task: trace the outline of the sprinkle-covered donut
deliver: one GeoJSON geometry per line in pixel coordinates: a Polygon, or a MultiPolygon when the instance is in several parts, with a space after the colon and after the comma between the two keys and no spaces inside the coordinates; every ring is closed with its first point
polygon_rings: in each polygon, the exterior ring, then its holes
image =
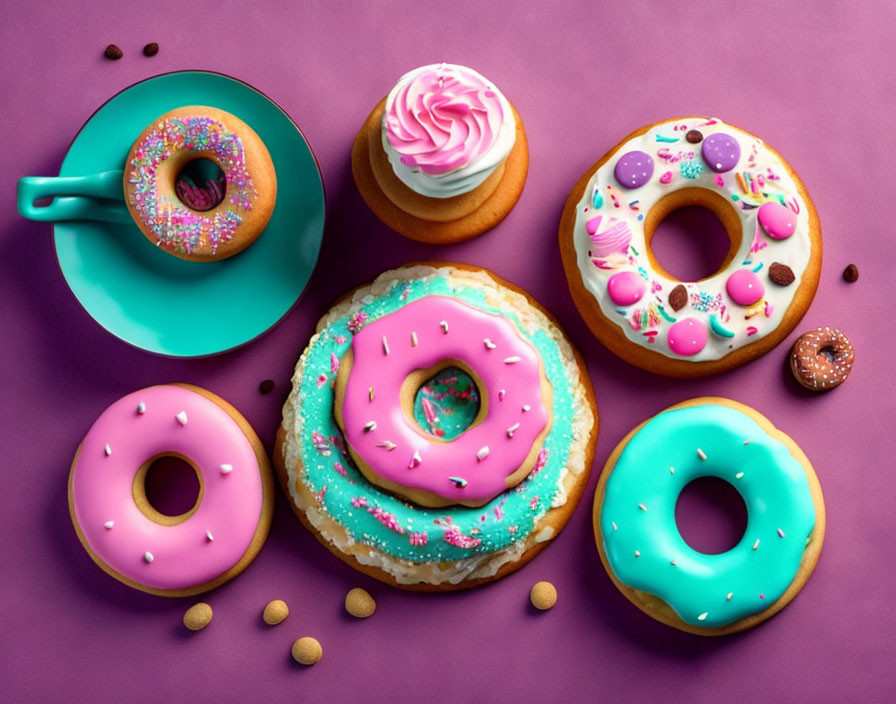
{"type": "Polygon", "coordinates": [[[108,407],[92,426],[77,450],[69,478],[69,505],[74,526],[85,549],[104,571],[126,584],[143,591],[166,596],[184,596],[208,591],[239,574],[254,558],[267,536],[273,509],[273,483],[269,462],[258,437],[237,410],[215,395],[197,387],[177,384],[150,387],[128,395],[108,407]],[[178,456],[194,467],[201,489],[195,506],[180,516],[167,516],[154,509],[146,497],[145,476],[152,462],[162,456],[178,456]]]}
{"type": "Polygon", "coordinates": [[[728,399],[703,397],[675,405],[635,428],[613,451],[602,472],[594,500],[594,529],[601,558],[614,583],[634,604],[659,621],[693,633],[712,635],[736,632],[756,625],[781,610],[801,589],[817,562],[824,534],[825,514],[820,484],[809,461],[796,443],[753,409],[728,399]],[[703,477],[717,477],[730,483],[741,495],[747,507],[748,519],[745,533],[735,548],[720,554],[704,554],[688,546],[676,527],[675,508],[679,494],[690,482],[703,477]]]}
{"type": "Polygon", "coordinates": [[[597,430],[597,416],[585,367],[555,322],[522,291],[482,269],[456,264],[434,263],[408,266],[388,272],[343,298],[327,313],[298,362],[274,454],[275,464],[298,516],[332,552],[356,568],[396,586],[422,590],[464,588],[493,580],[521,567],[557,534],[570,516],[587,481],[597,430]]]}
{"type": "Polygon", "coordinates": [[[637,366],[669,376],[694,377],[726,371],[768,351],[789,333],[808,308],[817,286],[821,259],[821,233],[814,207],[797,175],[776,151],[751,134],[715,119],[687,118],[654,124],[633,133],[602,158],[577,184],[567,201],[560,227],[560,242],[566,274],[576,305],[596,336],[616,355],[637,366]],[[649,243],[658,224],[672,211],[692,204],[711,210],[726,228],[731,244],[719,272],[698,282],[681,282],[663,270],[653,255],[649,243]]]}
{"type": "Polygon", "coordinates": [[[199,261],[223,259],[243,251],[261,234],[270,219],[276,199],[276,176],[271,158],[262,140],[246,123],[230,113],[206,106],[187,106],[171,111],[159,117],[142,132],[132,147],[127,159],[124,180],[125,199],[134,221],[147,238],[165,251],[181,258],[199,261]],[[191,162],[205,159],[217,167],[217,176],[199,183],[185,175],[185,168],[191,162]]]}
{"type": "Polygon", "coordinates": [[[791,351],[790,360],[791,369],[798,382],[806,388],[815,391],[826,391],[832,389],[846,381],[855,360],[855,353],[851,342],[840,330],[827,327],[821,327],[803,334],[797,339],[791,351]]]}

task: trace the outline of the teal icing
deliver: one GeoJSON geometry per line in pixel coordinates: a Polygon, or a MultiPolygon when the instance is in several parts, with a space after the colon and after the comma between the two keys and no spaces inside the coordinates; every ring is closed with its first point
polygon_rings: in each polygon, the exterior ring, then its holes
{"type": "Polygon", "coordinates": [[[768,608],[783,595],[795,577],[817,517],[804,469],[783,443],[768,435],[751,417],[728,406],[713,404],[664,411],[647,422],[628,442],[607,480],[600,520],[605,555],[614,574],[624,585],[653,594],[669,604],[687,624],[705,627],[720,627],[768,608]],[[680,492],[691,481],[708,475],[729,481],[742,495],[748,511],[746,532],[738,544],[726,553],[713,555],[696,552],[683,541],[675,521],[675,507],[680,492]]]}
{"type": "Polygon", "coordinates": [[[352,539],[371,546],[391,556],[419,563],[452,561],[502,550],[530,534],[538,520],[545,514],[558,491],[561,471],[565,466],[573,439],[572,427],[575,411],[574,394],[557,342],[544,330],[526,333],[515,316],[487,304],[483,290],[470,287],[455,287],[440,274],[426,278],[396,282],[385,294],[361,306],[360,310],[327,326],[309,346],[299,391],[301,427],[300,452],[304,473],[301,481],[317,496],[320,507],[347,530],[352,539]],[[440,508],[417,507],[380,490],[365,479],[341,450],[342,437],[333,418],[332,355],[340,359],[351,344],[351,329],[389,314],[407,303],[434,294],[453,296],[489,312],[498,313],[515,322],[521,335],[530,341],[541,354],[546,375],[553,387],[553,425],[544,443],[546,461],[518,485],[480,507],[451,506],[440,508]]]}
{"type": "Polygon", "coordinates": [[[420,427],[429,434],[445,441],[450,441],[460,436],[473,422],[480,409],[479,391],[473,379],[462,369],[452,366],[442,370],[426,381],[414,397],[414,419],[420,427]],[[432,409],[432,416],[427,415],[425,403],[432,409]]]}

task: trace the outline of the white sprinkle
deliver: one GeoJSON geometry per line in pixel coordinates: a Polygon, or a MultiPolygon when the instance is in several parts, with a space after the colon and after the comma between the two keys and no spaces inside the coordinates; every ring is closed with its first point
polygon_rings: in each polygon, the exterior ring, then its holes
{"type": "Polygon", "coordinates": [[[154,557],[152,553],[148,551],[146,551],[143,557],[146,563],[151,563],[154,561],[154,557]]]}
{"type": "Polygon", "coordinates": [[[382,343],[384,354],[388,356],[390,353],[390,351],[386,336],[382,336],[382,343]]]}
{"type": "Polygon", "coordinates": [[[507,428],[507,434],[509,438],[513,437],[516,430],[520,427],[520,423],[518,422],[507,428]]]}
{"type": "Polygon", "coordinates": [[[499,389],[498,394],[499,401],[503,401],[504,397],[505,397],[506,391],[505,389],[499,389]]]}
{"type": "Polygon", "coordinates": [[[485,338],[483,342],[484,342],[485,347],[490,350],[494,349],[498,346],[496,344],[492,342],[489,338],[485,338]]]}
{"type": "Polygon", "coordinates": [[[674,466],[670,466],[670,469],[668,470],[671,472],[669,473],[674,475],[675,471],[674,466]]]}
{"type": "Polygon", "coordinates": [[[752,550],[757,550],[759,545],[760,541],[758,538],[754,543],[752,547],[752,550]]]}
{"type": "Polygon", "coordinates": [[[728,593],[726,597],[726,600],[730,601],[733,597],[733,593],[728,593]]]}
{"type": "Polygon", "coordinates": [[[376,429],[377,425],[375,421],[370,421],[365,424],[364,428],[364,432],[368,432],[372,431],[376,429]]]}
{"type": "Polygon", "coordinates": [[[114,525],[114,521],[110,520],[104,523],[104,527],[108,530],[112,529],[114,525]]]}
{"type": "Polygon", "coordinates": [[[443,320],[439,323],[439,324],[444,334],[448,334],[448,325],[447,321],[443,320]]]}
{"type": "Polygon", "coordinates": [[[636,558],[640,556],[641,554],[639,550],[635,550],[634,553],[634,555],[636,558]]]}
{"type": "Polygon", "coordinates": [[[419,452],[415,450],[412,458],[409,464],[409,469],[412,469],[418,466],[422,463],[422,458],[419,452]]]}
{"type": "Polygon", "coordinates": [[[228,474],[232,472],[234,467],[230,464],[221,464],[219,467],[221,473],[224,474],[228,474]]]}
{"type": "Polygon", "coordinates": [[[737,479],[739,479],[743,477],[744,476],[744,472],[740,472],[735,475],[736,480],[737,479]]]}
{"type": "Polygon", "coordinates": [[[646,506],[642,503],[641,502],[638,506],[640,509],[646,512],[648,510],[646,506]]]}
{"type": "Polygon", "coordinates": [[[697,453],[701,460],[705,461],[707,458],[706,454],[699,448],[697,448],[697,453]]]}
{"type": "Polygon", "coordinates": [[[104,447],[104,455],[108,457],[112,454],[112,450],[109,444],[107,442],[104,447]]]}
{"type": "Polygon", "coordinates": [[[706,619],[708,615],[708,612],[704,612],[701,614],[697,616],[699,617],[697,617],[699,621],[702,621],[706,619]]]}
{"type": "Polygon", "coordinates": [[[614,532],[616,530],[618,530],[618,528],[617,524],[613,521],[611,524],[613,528],[614,532]]]}
{"type": "Polygon", "coordinates": [[[785,536],[785,534],[782,529],[778,528],[777,531],[778,535],[782,538],[786,537],[785,536]]]}
{"type": "Polygon", "coordinates": [[[522,406],[522,410],[525,412],[529,412],[531,410],[531,406],[527,404],[522,406]]]}
{"type": "Polygon", "coordinates": [[[484,446],[478,450],[476,454],[478,462],[484,460],[489,454],[489,450],[488,446],[484,446]]]}
{"type": "Polygon", "coordinates": [[[187,415],[185,411],[181,411],[175,416],[178,423],[182,426],[186,426],[188,422],[187,415]]]}
{"type": "Polygon", "coordinates": [[[141,401],[141,402],[138,403],[136,411],[138,415],[143,415],[146,411],[146,407],[145,403],[141,401]]]}
{"type": "Polygon", "coordinates": [[[502,361],[506,364],[512,364],[517,363],[521,361],[521,358],[518,356],[509,356],[511,357],[507,357],[502,361]]]}
{"type": "Polygon", "coordinates": [[[416,347],[418,343],[417,333],[412,331],[411,334],[411,343],[412,347],[416,347]]]}
{"type": "Polygon", "coordinates": [[[206,537],[208,542],[213,542],[214,538],[210,530],[206,530],[206,537]]]}
{"type": "Polygon", "coordinates": [[[377,447],[383,448],[389,451],[394,450],[397,446],[390,441],[386,440],[377,444],[377,447]]]}

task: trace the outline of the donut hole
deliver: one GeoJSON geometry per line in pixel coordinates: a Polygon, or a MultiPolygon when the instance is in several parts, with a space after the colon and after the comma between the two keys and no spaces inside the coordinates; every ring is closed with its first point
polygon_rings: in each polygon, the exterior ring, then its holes
{"type": "Polygon", "coordinates": [[[438,365],[437,370],[418,370],[418,379],[411,381],[416,387],[414,391],[412,413],[414,424],[425,434],[440,441],[451,441],[460,436],[480,419],[482,408],[482,395],[473,374],[467,369],[451,361],[438,365]]]}
{"type": "Polygon", "coordinates": [[[691,188],[674,192],[659,200],[647,214],[644,227],[647,245],[647,254],[654,268],[672,279],[685,282],[696,282],[710,277],[723,270],[733,259],[741,242],[741,227],[739,215],[722,197],[708,190],[691,188]]]}
{"type": "Polygon", "coordinates": [[[701,477],[690,482],[684,487],[677,500],[675,510],[676,525],[683,540],[693,549],[704,554],[718,554],[726,552],[736,546],[745,533],[747,524],[747,509],[742,497],[734,486],[723,479],[715,477],[701,477]]]}
{"type": "Polygon", "coordinates": [[[830,345],[826,345],[819,350],[818,355],[827,359],[828,362],[833,363],[836,357],[837,352],[835,348],[830,345]]]}
{"type": "Polygon", "coordinates": [[[191,462],[182,456],[174,454],[165,454],[154,457],[142,465],[135,476],[133,492],[135,502],[142,512],[153,521],[165,525],[173,525],[184,521],[195,512],[201,501],[203,488],[199,472],[191,462]]]}
{"type": "Polygon", "coordinates": [[[174,183],[174,190],[177,197],[184,206],[193,210],[202,212],[214,209],[224,200],[227,184],[224,172],[215,161],[203,156],[187,161],[176,175],[174,183]]]}

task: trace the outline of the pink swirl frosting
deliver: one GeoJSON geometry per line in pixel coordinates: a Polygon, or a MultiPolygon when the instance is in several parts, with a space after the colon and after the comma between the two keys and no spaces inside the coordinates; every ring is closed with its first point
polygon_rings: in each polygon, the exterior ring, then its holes
{"type": "Polygon", "coordinates": [[[447,197],[471,190],[480,184],[509,154],[515,139],[514,117],[506,98],[480,74],[465,67],[447,64],[437,64],[417,69],[402,77],[388,97],[383,121],[384,145],[397,175],[414,190],[434,197],[447,197]],[[449,174],[456,174],[457,178],[444,178],[449,174]]]}

